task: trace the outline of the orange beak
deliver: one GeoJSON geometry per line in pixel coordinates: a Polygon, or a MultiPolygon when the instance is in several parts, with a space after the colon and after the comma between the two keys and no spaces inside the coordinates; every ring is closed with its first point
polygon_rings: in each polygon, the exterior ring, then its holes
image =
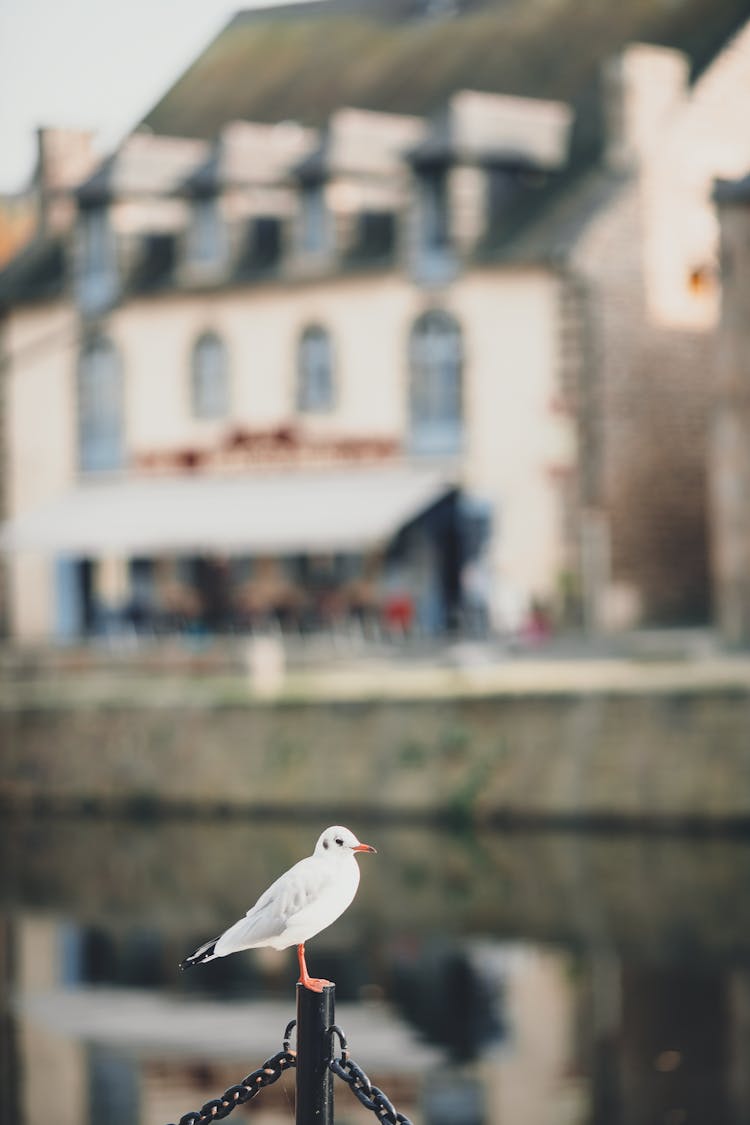
{"type": "Polygon", "coordinates": [[[361,852],[366,853],[377,854],[375,848],[369,844],[359,843],[352,850],[355,852],[361,852]]]}

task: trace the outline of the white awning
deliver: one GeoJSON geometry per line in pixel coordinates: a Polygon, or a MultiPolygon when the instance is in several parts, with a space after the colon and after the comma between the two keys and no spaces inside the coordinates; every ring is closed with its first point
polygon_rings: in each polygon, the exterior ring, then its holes
{"type": "Polygon", "coordinates": [[[390,467],[370,468],[344,467],[335,469],[257,473],[238,476],[194,476],[123,479],[83,483],[51,504],[7,522],[0,531],[0,547],[7,551],[28,551],[81,557],[219,553],[280,554],[358,551],[386,544],[395,533],[454,487],[444,478],[430,471],[390,467]]]}

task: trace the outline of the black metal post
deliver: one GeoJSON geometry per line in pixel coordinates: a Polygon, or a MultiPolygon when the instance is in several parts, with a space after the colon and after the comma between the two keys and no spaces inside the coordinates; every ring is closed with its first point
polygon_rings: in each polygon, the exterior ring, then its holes
{"type": "Polygon", "coordinates": [[[329,1038],[325,1033],[335,1022],[335,985],[326,986],[321,993],[314,992],[297,983],[296,1062],[296,1125],[333,1125],[333,1074],[327,1066],[330,1052],[329,1038]]]}

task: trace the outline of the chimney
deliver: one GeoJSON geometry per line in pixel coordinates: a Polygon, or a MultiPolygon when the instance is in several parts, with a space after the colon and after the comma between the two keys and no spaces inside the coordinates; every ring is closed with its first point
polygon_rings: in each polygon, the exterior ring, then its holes
{"type": "Polygon", "coordinates": [[[642,160],[663,135],[663,129],[685,100],[689,77],[689,62],[684,54],[674,49],[634,43],[606,64],[603,73],[604,102],[606,130],[605,161],[611,169],[623,172],[636,171],[642,160]]]}
{"type": "Polygon", "coordinates": [[[37,130],[37,165],[34,176],[34,186],[37,198],[38,214],[38,228],[40,233],[59,232],[68,228],[73,221],[75,209],[72,193],[76,186],[91,174],[100,159],[94,150],[94,134],[90,131],[44,127],[37,130]]]}

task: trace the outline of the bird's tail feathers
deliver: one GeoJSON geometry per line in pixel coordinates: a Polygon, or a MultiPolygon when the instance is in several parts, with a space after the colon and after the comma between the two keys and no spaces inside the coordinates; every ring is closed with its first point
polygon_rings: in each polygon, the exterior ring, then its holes
{"type": "Polygon", "coordinates": [[[215,949],[218,939],[214,939],[201,946],[191,955],[185,958],[179,965],[181,971],[198,964],[214,959],[215,955],[215,949]]]}

